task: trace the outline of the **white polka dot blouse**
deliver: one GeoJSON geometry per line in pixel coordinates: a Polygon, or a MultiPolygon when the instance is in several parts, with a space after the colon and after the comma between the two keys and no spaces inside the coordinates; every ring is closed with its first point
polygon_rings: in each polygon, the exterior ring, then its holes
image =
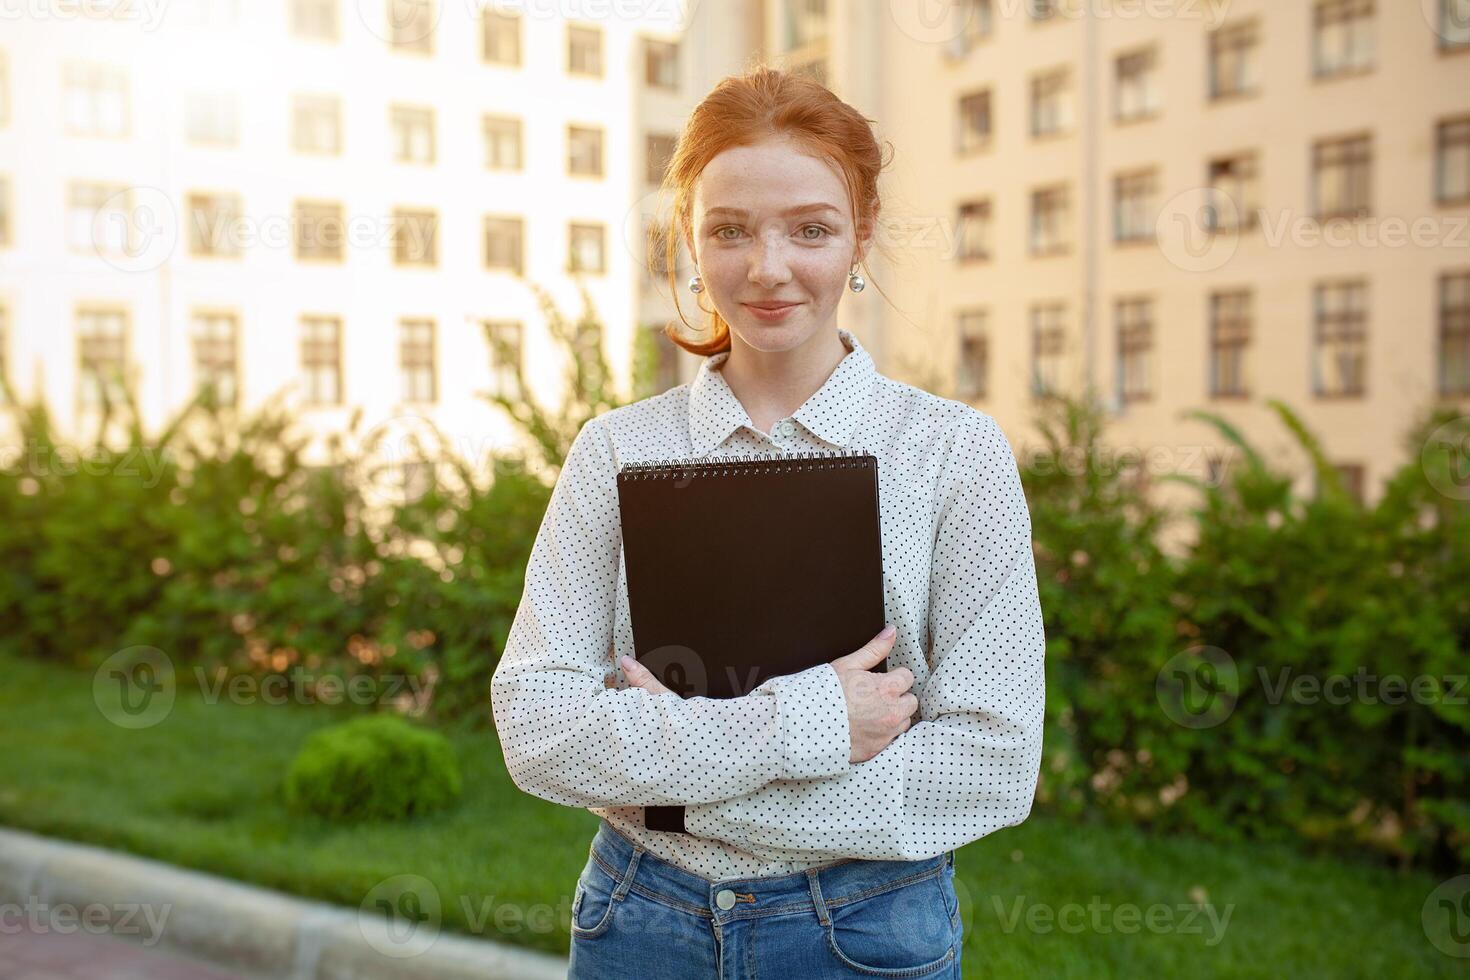
{"type": "Polygon", "coordinates": [[[570,448],[530,553],[523,594],[492,682],[492,712],[509,773],[519,789],[554,803],[590,809],[655,856],[709,880],[782,875],[848,858],[918,860],[956,848],[1029,816],[1039,772],[1044,714],[1044,634],[1031,541],[1031,521],[1013,451],[990,414],[883,376],[851,330],[837,329],[848,352],[816,393],[768,433],[757,429],[721,374],[727,353],[704,358],[693,381],[606,413],[584,424],[570,448]],[[629,685],[617,658],[634,655],[615,478],[622,464],[684,457],[834,450],[863,451],[877,456],[886,619],[899,630],[886,666],[910,668],[919,705],[916,721],[873,758],[852,764],[845,697],[830,664],[770,679],[742,698],[659,696],[629,685]],[[683,804],[688,835],[645,829],[643,807],[683,804]]]}

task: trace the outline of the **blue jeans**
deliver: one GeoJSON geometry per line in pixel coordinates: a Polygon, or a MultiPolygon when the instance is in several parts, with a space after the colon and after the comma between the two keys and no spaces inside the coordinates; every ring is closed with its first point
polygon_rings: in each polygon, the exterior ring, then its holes
{"type": "Polygon", "coordinates": [[[569,980],[700,980],[783,980],[789,978],[914,977],[959,978],[963,927],[953,883],[954,851],[918,861],[848,859],[805,871],[775,877],[710,881],[653,856],[602,820],[589,848],[589,858],[577,882],[572,904],[569,980]]]}

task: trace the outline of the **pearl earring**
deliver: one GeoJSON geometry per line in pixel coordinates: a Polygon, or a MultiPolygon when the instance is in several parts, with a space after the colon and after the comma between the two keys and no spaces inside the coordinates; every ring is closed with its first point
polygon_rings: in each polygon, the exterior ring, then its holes
{"type": "Polygon", "coordinates": [[[866,283],[864,277],[854,269],[849,276],[849,288],[855,293],[861,292],[865,287],[866,283]]]}
{"type": "Polygon", "coordinates": [[[703,291],[704,286],[701,278],[697,273],[688,280],[688,289],[692,292],[697,294],[703,291]]]}

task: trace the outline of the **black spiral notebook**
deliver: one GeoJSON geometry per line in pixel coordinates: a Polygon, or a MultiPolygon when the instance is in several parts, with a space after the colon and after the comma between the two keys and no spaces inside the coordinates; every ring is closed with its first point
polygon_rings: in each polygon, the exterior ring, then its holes
{"type": "MultiPolygon", "coordinates": [[[[885,624],[877,460],[872,454],[836,449],[794,455],[769,453],[726,457],[700,457],[623,465],[617,479],[629,604],[636,659],[680,697],[743,697],[772,676],[793,674],[857,650],[876,635],[885,624]]],[[[645,827],[658,831],[684,832],[684,806],[646,806],[645,827]]]]}

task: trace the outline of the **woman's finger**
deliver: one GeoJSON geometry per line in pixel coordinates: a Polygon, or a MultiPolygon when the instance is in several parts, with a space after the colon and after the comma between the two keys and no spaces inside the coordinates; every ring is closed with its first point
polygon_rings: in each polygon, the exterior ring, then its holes
{"type": "Polygon", "coordinates": [[[655,694],[666,693],[671,693],[670,689],[665,686],[649,671],[631,657],[625,655],[619,660],[631,684],[655,694]]]}

